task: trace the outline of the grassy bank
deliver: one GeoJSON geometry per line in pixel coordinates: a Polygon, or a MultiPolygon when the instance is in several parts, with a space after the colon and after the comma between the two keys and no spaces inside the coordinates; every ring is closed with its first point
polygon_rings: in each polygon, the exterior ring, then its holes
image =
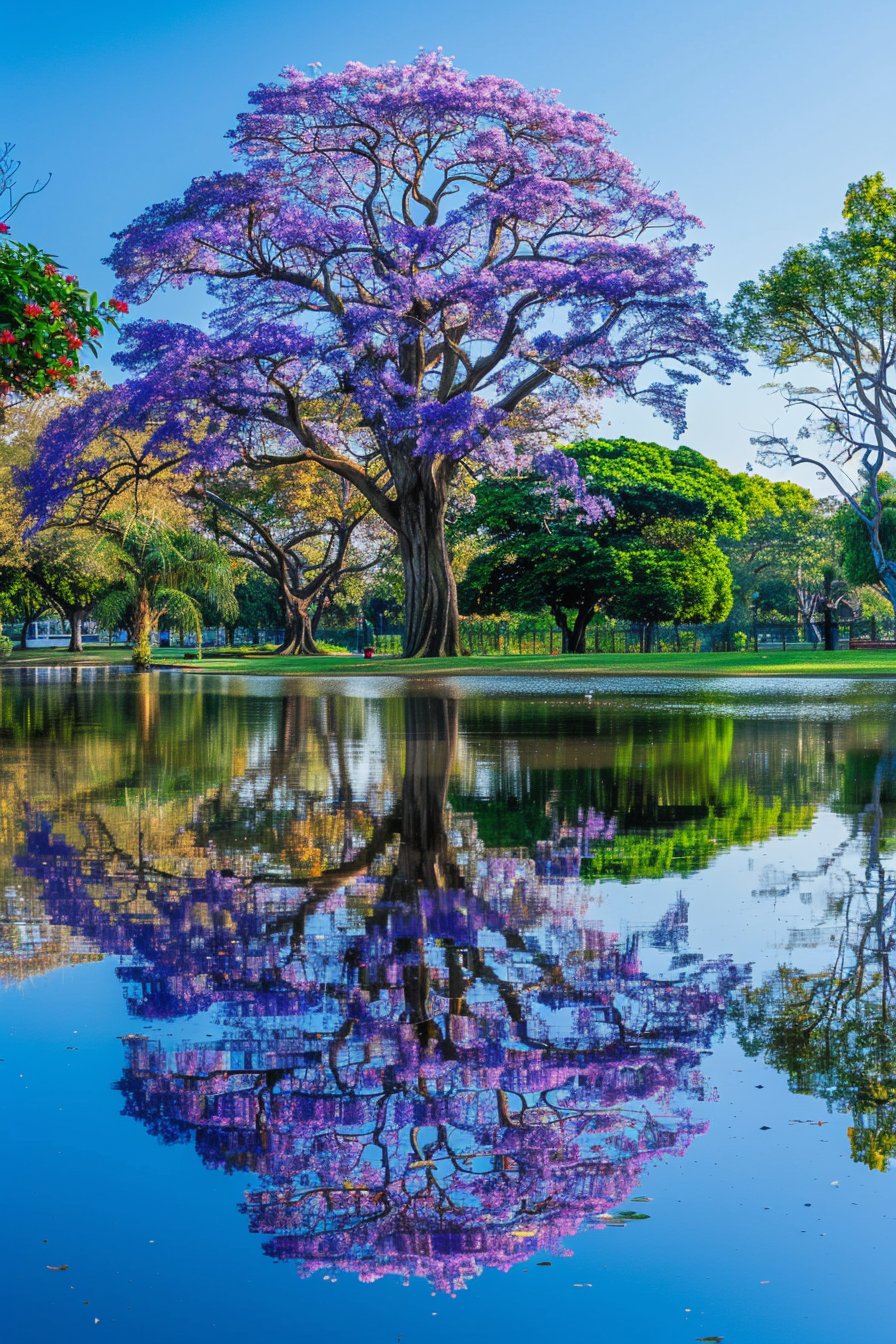
{"type": "MultiPolygon", "coordinates": [[[[200,662],[185,659],[181,650],[158,650],[157,666],[205,674],[238,673],[246,675],[374,676],[541,675],[723,677],[778,676],[797,678],[856,677],[865,678],[896,677],[896,652],[877,651],[720,653],[686,654],[669,653],[565,656],[515,655],[423,660],[382,657],[367,661],[355,656],[289,657],[263,656],[208,656],[200,662]]],[[[62,650],[18,650],[2,665],[9,668],[48,666],[129,666],[130,652],[125,648],[94,648],[78,656],[62,650]]]]}

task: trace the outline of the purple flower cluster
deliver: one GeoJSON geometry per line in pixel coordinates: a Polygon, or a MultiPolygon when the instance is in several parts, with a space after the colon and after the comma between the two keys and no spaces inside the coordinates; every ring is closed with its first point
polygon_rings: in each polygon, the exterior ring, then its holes
{"type": "Polygon", "coordinates": [[[576,460],[557,448],[536,453],[532,460],[532,469],[544,479],[546,493],[550,499],[552,507],[562,513],[577,511],[585,523],[595,526],[615,516],[615,510],[610,500],[605,497],[591,493],[580,474],[576,460]]]}
{"type": "MultiPolygon", "coordinates": [[[[704,250],[686,238],[697,222],[673,194],[657,193],[611,145],[611,130],[600,117],[566,108],[555,95],[492,76],[470,78],[439,53],[427,53],[408,66],[348,67],[310,79],[293,70],[257,89],[231,137],[237,169],[194,179],[182,197],[152,206],[118,237],[112,256],[122,299],[138,303],[167,288],[202,283],[212,303],[207,331],[162,321],[133,323],[120,361],[132,376],[99,408],[88,405],[48,433],[30,477],[35,516],[45,516],[78,471],[102,470],[94,441],[113,428],[149,430],[154,448],[185,455],[193,466],[214,467],[255,450],[263,427],[266,454],[301,452],[382,478],[383,463],[396,490],[416,456],[451,462],[464,458],[500,467],[519,443],[533,451],[595,422],[605,398],[620,395],[644,400],[682,432],[686,388],[703,373],[726,381],[739,366],[696,271],[704,250]],[[644,382],[645,366],[665,370],[665,377],[644,382]]],[[[369,494],[388,520],[388,498],[370,484],[369,494]]],[[[574,494],[586,514],[600,507],[574,494]]]]}

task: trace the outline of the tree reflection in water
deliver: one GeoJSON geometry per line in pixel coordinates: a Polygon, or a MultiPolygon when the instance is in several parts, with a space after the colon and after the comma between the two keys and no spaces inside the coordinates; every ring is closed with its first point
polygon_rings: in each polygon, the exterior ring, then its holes
{"type": "MultiPolygon", "coordinates": [[[[856,845],[846,843],[822,860],[813,882],[824,880],[828,888],[827,908],[816,938],[833,946],[831,963],[811,972],[785,963],[759,987],[746,989],[732,1008],[740,1042],[749,1055],[760,1055],[785,1074],[793,1091],[825,1098],[830,1109],[852,1114],[848,1132],[852,1159],[880,1172],[887,1169],[896,1149],[896,873],[886,860],[892,843],[896,784],[896,753],[865,752],[843,762],[843,795],[855,809],[855,831],[864,852],[864,866],[856,870],[856,845]]],[[[798,873],[791,879],[799,884],[806,876],[798,873]]]]}
{"type": "MultiPolygon", "coordinates": [[[[537,1252],[561,1253],[563,1237],[605,1221],[629,1197],[647,1162],[683,1151],[700,1128],[687,1110],[702,1088],[698,1061],[722,1023],[726,1000],[740,979],[729,959],[671,964],[686,929],[686,907],[679,901],[646,940],[672,954],[664,975],[646,973],[637,936],[624,941],[600,926],[580,870],[614,842],[616,821],[594,809],[547,806],[548,834],[526,851],[484,846],[473,814],[452,809],[448,791],[457,753],[457,703],[447,698],[415,697],[404,700],[403,765],[358,803],[337,752],[324,752],[331,778],[319,797],[297,800],[287,787],[294,746],[307,754],[312,733],[285,716],[264,787],[252,791],[259,838],[252,864],[223,868],[147,852],[142,824],[128,853],[122,830],[82,801],[76,825],[32,808],[18,870],[40,886],[48,917],[125,960],[119,971],[136,1016],[180,1020],[176,1047],[141,1033],[125,1040],[124,1109],[165,1141],[190,1141],[207,1164],[247,1174],[245,1212],[269,1255],[295,1261],[303,1272],[341,1267],[369,1279],[388,1273],[423,1277],[451,1292],[486,1267],[506,1267],[537,1252]],[[302,819],[327,838],[306,876],[290,861],[277,873],[272,838],[302,819]]],[[[216,802],[218,844],[247,828],[246,788],[231,781],[227,819],[216,802]]],[[[207,810],[195,802],[186,829],[202,834],[207,810]]]]}

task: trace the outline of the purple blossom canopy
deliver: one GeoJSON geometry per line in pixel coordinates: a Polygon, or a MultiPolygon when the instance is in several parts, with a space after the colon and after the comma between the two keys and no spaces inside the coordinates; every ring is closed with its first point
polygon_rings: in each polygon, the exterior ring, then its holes
{"type": "Polygon", "coordinates": [[[394,526],[410,463],[417,457],[449,464],[465,457],[498,468],[513,463],[520,443],[535,451],[595,421],[609,396],[636,397],[682,431],[686,389],[703,374],[726,380],[739,367],[696,272],[704,250],[689,237],[697,223],[674,193],[657,192],[612,145],[612,132],[602,117],[565,108],[553,92],[533,91],[495,75],[471,78],[440,53],[423,53],[410,66],[350,64],[341,72],[311,78],[287,68],[279,82],[258,87],[231,135],[235,171],[196,178],[181,197],[151,207],[119,235],[112,255],[120,298],[139,303],[163,289],[201,282],[210,298],[207,330],[161,321],[132,323],[119,359],[131,378],[104,400],[64,414],[49,430],[31,477],[37,516],[59,499],[100,425],[151,430],[150,449],[187,445],[187,463],[215,468],[237,456],[323,460],[355,483],[394,526]]]}

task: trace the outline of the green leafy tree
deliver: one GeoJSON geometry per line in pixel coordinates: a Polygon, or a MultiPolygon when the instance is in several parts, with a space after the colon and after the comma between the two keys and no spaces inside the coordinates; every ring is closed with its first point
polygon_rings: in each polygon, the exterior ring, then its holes
{"type": "Polygon", "coordinates": [[[481,613],[516,611],[536,614],[547,608],[562,631],[564,651],[581,652],[586,629],[597,607],[617,585],[611,570],[615,556],[600,540],[601,525],[589,525],[576,509],[552,510],[543,480],[530,474],[525,476],[484,479],[477,488],[475,507],[457,523],[456,534],[471,533],[481,543],[459,587],[460,608],[481,613]]]}
{"type": "Polygon", "coordinates": [[[809,611],[809,594],[818,587],[824,566],[834,559],[838,545],[831,501],[818,499],[806,488],[789,481],[772,481],[756,473],[749,472],[736,475],[732,481],[746,516],[746,527],[741,537],[727,537],[720,543],[730,562],[734,582],[736,618],[744,622],[756,612],[767,617],[790,619],[795,614],[810,622],[815,610],[809,611]]]}
{"type": "Polygon", "coordinates": [[[22,568],[12,565],[0,565],[0,610],[4,624],[16,624],[19,629],[19,647],[24,650],[27,646],[27,634],[29,626],[49,610],[49,604],[45,595],[28,577],[22,568]]]}
{"type": "MultiPolygon", "coordinates": [[[[280,627],[282,619],[282,610],[278,586],[275,581],[253,567],[247,566],[235,585],[234,594],[239,612],[233,622],[233,627],[239,625],[252,631],[257,644],[262,630],[280,627]]],[[[233,629],[228,629],[228,639],[233,642],[233,629]]]]}
{"type": "Polygon", "coordinates": [[[722,619],[732,607],[731,572],[716,538],[742,534],[745,516],[729,473],[694,450],[620,440],[588,440],[567,448],[592,495],[610,500],[613,516],[591,524],[572,499],[554,502],[539,477],[530,475],[483,481],[477,489],[475,508],[457,525],[481,543],[461,584],[461,601],[469,609],[481,612],[550,610],[563,633],[565,650],[583,652],[587,628],[597,611],[643,624],[648,648],[653,626],[660,621],[705,621],[722,619]]]}
{"type": "Polygon", "coordinates": [[[61,528],[49,528],[41,531],[28,543],[23,577],[70,626],[69,652],[82,652],[83,622],[96,602],[118,582],[123,572],[123,555],[111,539],[100,534],[61,528]]]}
{"type": "MultiPolygon", "coordinates": [[[[836,514],[835,525],[842,548],[842,560],[844,573],[849,582],[856,585],[872,585],[885,592],[868,542],[866,528],[857,514],[847,505],[842,505],[836,514]]],[[[890,474],[880,474],[877,485],[880,508],[879,530],[881,543],[886,553],[896,555],[896,480],[890,474]]],[[[866,492],[861,498],[861,502],[866,509],[874,507],[866,492]]]]}
{"type": "Polygon", "coordinates": [[[824,231],[815,243],[790,248],[776,265],[739,287],[730,310],[731,327],[743,347],[758,354],[763,363],[783,379],[775,384],[787,406],[808,416],[795,438],[772,433],[756,438],[762,462],[812,466],[831,483],[864,530],[875,572],[896,610],[896,558],[891,558],[882,526],[885,507],[878,482],[896,458],[896,193],[877,172],[848,187],[843,210],[845,228],[836,232],[824,231]]]}

